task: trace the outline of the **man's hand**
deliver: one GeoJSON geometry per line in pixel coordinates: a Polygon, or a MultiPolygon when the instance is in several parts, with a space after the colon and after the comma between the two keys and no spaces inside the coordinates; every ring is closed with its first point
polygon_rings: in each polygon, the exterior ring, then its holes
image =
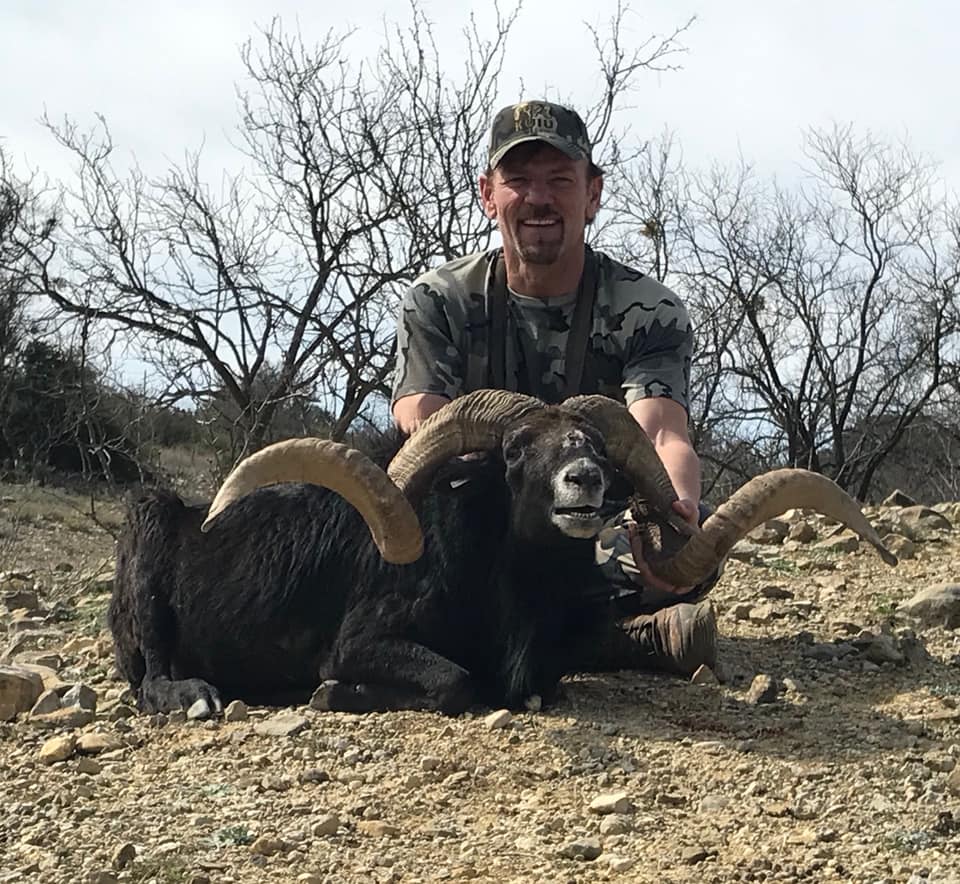
{"type": "MultiPolygon", "coordinates": [[[[686,594],[693,587],[677,587],[656,576],[650,569],[644,555],[642,539],[636,523],[631,521],[627,526],[628,533],[632,554],[636,568],[639,573],[631,576],[639,584],[661,591],[681,595],[686,594]]],[[[680,499],[673,502],[673,509],[693,526],[698,526],[699,507],[697,502],[689,499],[680,499]]]]}

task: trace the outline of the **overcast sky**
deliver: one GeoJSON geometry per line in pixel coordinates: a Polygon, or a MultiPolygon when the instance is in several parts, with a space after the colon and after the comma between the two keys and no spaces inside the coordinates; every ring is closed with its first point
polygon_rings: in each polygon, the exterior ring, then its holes
{"type": "MultiPolygon", "coordinates": [[[[687,48],[681,71],[643,75],[627,115],[635,132],[657,134],[667,125],[676,131],[689,165],[744,155],[761,169],[789,178],[801,163],[800,135],[807,126],[846,122],[889,139],[906,137],[916,149],[939,161],[952,189],[960,191],[960,116],[957,99],[960,59],[955,43],[960,23],[960,7],[945,0],[916,0],[912,3],[875,0],[776,0],[635,0],[628,26],[635,40],[672,30],[693,14],[698,18],[682,39],[687,48]]],[[[237,47],[275,14],[310,38],[319,39],[330,29],[357,28],[352,50],[360,56],[379,45],[383,19],[406,21],[409,7],[399,0],[320,1],[307,4],[245,0],[153,3],[4,0],[0,23],[0,137],[21,170],[28,163],[57,177],[66,174],[69,162],[37,121],[45,109],[53,118],[68,114],[85,126],[100,112],[110,123],[117,146],[150,168],[204,142],[208,174],[231,162],[226,140],[236,121],[234,83],[243,78],[237,47]]],[[[603,26],[615,9],[613,0],[527,0],[512,38],[501,98],[504,104],[545,90],[578,104],[597,94],[594,59],[583,21],[603,26]],[[526,96],[516,94],[521,76],[528,87],[526,96]]],[[[442,54],[458,67],[463,56],[458,31],[471,9],[487,15],[491,4],[457,0],[425,0],[421,5],[456,51],[442,54]]]]}

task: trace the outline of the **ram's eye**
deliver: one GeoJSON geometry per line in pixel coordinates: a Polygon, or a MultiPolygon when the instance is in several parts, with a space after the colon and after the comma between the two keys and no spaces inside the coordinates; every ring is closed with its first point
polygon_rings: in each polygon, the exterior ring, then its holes
{"type": "Polygon", "coordinates": [[[503,448],[503,455],[505,462],[509,465],[515,464],[522,459],[526,448],[530,441],[531,434],[525,429],[514,430],[504,441],[503,448]]]}

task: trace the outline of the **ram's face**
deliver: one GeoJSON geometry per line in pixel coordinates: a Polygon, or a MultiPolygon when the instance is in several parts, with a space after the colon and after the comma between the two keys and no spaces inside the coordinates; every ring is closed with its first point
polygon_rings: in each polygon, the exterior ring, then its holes
{"type": "Polygon", "coordinates": [[[522,422],[505,433],[502,448],[507,480],[512,493],[514,530],[530,540],[547,540],[558,531],[569,537],[586,538],[596,536],[603,524],[602,509],[611,474],[602,439],[596,431],[584,421],[557,413],[543,412],[522,422]]]}

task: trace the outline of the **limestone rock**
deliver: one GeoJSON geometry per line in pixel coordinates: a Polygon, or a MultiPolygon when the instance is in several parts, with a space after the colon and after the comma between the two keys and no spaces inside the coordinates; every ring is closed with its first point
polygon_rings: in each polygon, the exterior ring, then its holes
{"type": "Polygon", "coordinates": [[[619,791],[599,795],[592,800],[588,807],[590,812],[603,815],[612,814],[628,814],[632,808],[631,802],[626,792],[619,791]]]}
{"type": "Polygon", "coordinates": [[[746,702],[752,705],[774,703],[779,692],[779,686],[775,679],[769,675],[765,674],[759,674],[754,677],[746,696],[746,702]]]}
{"type": "Polygon", "coordinates": [[[816,548],[827,551],[837,553],[850,553],[855,552],[859,549],[860,543],[859,537],[851,533],[845,532],[823,540],[816,544],[816,548]]]}
{"type": "Polygon", "coordinates": [[[898,610],[907,615],[916,618],[925,626],[942,626],[952,630],[960,627],[960,583],[943,583],[931,586],[921,591],[900,605],[898,610]]]}
{"type": "Polygon", "coordinates": [[[899,489],[895,489],[889,496],[882,501],[882,506],[889,507],[908,507],[915,506],[917,502],[911,497],[899,489]]]}
{"type": "Polygon", "coordinates": [[[513,717],[509,710],[505,709],[501,709],[488,714],[483,720],[485,726],[490,729],[502,729],[507,727],[512,721],[513,717]]]}
{"type": "Polygon", "coordinates": [[[76,748],[78,752],[88,755],[95,755],[122,748],[126,745],[119,737],[113,734],[96,732],[98,733],[86,733],[77,738],[76,748]]]}
{"type": "Polygon", "coordinates": [[[72,736],[59,736],[48,739],[40,749],[39,758],[40,762],[46,765],[49,765],[66,760],[73,756],[76,748],[76,739],[72,736]]]}
{"type": "Polygon", "coordinates": [[[45,690],[37,700],[30,711],[31,716],[47,714],[61,709],[61,700],[59,694],[53,690],[45,690]]]}
{"type": "Polygon", "coordinates": [[[581,837],[566,843],[560,850],[560,855],[566,858],[573,859],[581,859],[591,861],[597,859],[603,852],[601,844],[598,838],[592,837],[581,837]]]}
{"type": "Polygon", "coordinates": [[[254,725],[254,732],[262,736],[275,737],[293,737],[305,730],[309,724],[308,720],[303,716],[296,713],[289,712],[278,714],[254,725]]]}
{"type": "Polygon", "coordinates": [[[20,665],[0,665],[0,721],[9,721],[19,714],[30,710],[39,698],[44,689],[43,680],[38,674],[20,665]]]}

